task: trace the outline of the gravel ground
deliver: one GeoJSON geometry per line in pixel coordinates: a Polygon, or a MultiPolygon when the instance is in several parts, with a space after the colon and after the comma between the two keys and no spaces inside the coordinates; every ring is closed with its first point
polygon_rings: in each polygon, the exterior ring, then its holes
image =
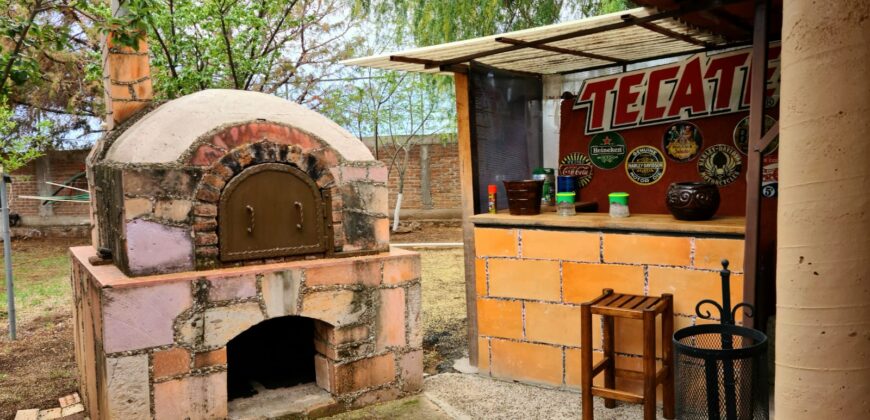
{"type": "MultiPolygon", "coordinates": [[[[483,419],[576,419],[581,417],[580,398],[579,393],[570,391],[551,389],[518,383],[502,381],[477,375],[446,373],[427,377],[424,386],[424,396],[454,418],[483,419]]],[[[640,405],[620,403],[613,409],[608,409],[603,406],[603,400],[596,398],[594,402],[596,420],[626,420],[642,418],[642,410],[640,405]]],[[[661,411],[657,410],[657,418],[661,419],[661,411]]]]}

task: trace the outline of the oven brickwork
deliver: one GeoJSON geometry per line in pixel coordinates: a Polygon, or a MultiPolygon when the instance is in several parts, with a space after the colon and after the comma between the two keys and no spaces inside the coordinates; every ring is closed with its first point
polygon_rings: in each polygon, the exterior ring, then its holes
{"type": "MultiPolygon", "coordinates": [[[[195,142],[175,165],[121,165],[110,162],[96,163],[97,184],[111,183],[114,177],[120,177],[120,193],[123,197],[123,203],[114,203],[108,193],[97,190],[97,200],[103,195],[107,206],[118,205],[123,207],[123,219],[115,222],[109,218],[101,225],[119,232],[114,248],[116,259],[129,275],[139,275],[266,263],[265,259],[226,263],[220,260],[217,230],[218,202],[227,182],[246,168],[263,163],[282,163],[294,166],[309,175],[330,201],[329,226],[332,230],[332,251],[337,256],[347,253],[386,250],[389,243],[389,233],[386,168],[378,161],[346,161],[330,147],[313,136],[298,129],[274,123],[253,122],[218,128],[195,142]]],[[[272,263],[298,257],[269,259],[272,263]]]]}
{"type": "MultiPolygon", "coordinates": [[[[675,329],[708,321],[695,317],[695,304],[704,298],[720,299],[719,261],[727,257],[736,273],[732,277],[732,301],[739,301],[742,291],[743,239],[735,238],[648,235],[591,231],[568,231],[478,227],[475,231],[475,249],[479,359],[479,369],[485,374],[500,378],[576,389],[580,387],[580,304],[600,295],[605,287],[619,292],[646,295],[674,294],[675,329]]],[[[641,370],[641,323],[617,318],[615,342],[618,368],[641,370]]],[[[594,357],[601,358],[602,335],[599,320],[593,320],[594,357]]],[[[643,383],[617,378],[619,388],[639,393],[643,383]]]]}
{"type": "Polygon", "coordinates": [[[112,265],[93,266],[87,260],[96,253],[90,246],[71,249],[76,329],[75,333],[76,355],[82,370],[82,390],[92,418],[118,419],[153,418],[221,418],[227,415],[226,378],[227,371],[226,342],[265,319],[290,315],[316,319],[314,339],[317,384],[332,394],[338,403],[309,414],[315,417],[419,392],[422,385],[422,339],[420,312],[421,296],[419,254],[396,249],[388,253],[340,259],[300,261],[198,272],[179,273],[131,278],[112,265]]]}

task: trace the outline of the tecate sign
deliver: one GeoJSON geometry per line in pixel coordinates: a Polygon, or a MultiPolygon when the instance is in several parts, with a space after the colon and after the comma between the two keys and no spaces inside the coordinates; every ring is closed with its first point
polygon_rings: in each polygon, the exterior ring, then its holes
{"type": "MultiPolygon", "coordinates": [[[[748,109],[750,96],[749,82],[751,71],[751,47],[712,55],[703,53],[691,56],[679,62],[585,80],[577,96],[573,109],[587,109],[585,129],[585,134],[658,124],[676,120],[684,120],[737,112],[748,109]]],[[[776,105],[779,95],[780,63],[779,59],[780,45],[771,45],[768,50],[768,68],[766,86],[766,106],[776,105]]]]}

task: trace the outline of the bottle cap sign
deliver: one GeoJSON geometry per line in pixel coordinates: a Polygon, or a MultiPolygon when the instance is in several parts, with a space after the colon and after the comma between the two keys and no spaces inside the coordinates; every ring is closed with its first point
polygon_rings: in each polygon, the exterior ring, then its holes
{"type": "Polygon", "coordinates": [[[618,166],[624,160],[626,152],[625,142],[622,136],[615,132],[607,132],[597,134],[591,138],[588,149],[589,156],[593,164],[599,168],[604,169],[612,169],[618,166]]]}
{"type": "Polygon", "coordinates": [[[568,176],[576,176],[578,184],[581,188],[589,184],[593,175],[593,166],[589,158],[583,154],[574,152],[567,155],[561,159],[559,167],[559,175],[568,176]]]}
{"type": "Polygon", "coordinates": [[[652,185],[659,181],[664,175],[666,168],[666,163],[662,152],[652,146],[645,145],[633,149],[628,155],[625,165],[626,172],[630,180],[635,183],[641,185],[652,185]]]}
{"type": "Polygon", "coordinates": [[[678,122],[669,126],[663,137],[663,148],[668,157],[678,162],[687,162],[693,160],[701,151],[703,143],[701,132],[696,125],[686,122],[678,122]]]}
{"type": "Polygon", "coordinates": [[[719,186],[723,186],[733,183],[738,177],[742,168],[742,158],[737,149],[729,145],[723,144],[716,144],[704,150],[701,154],[698,160],[698,171],[704,181],[719,186]]]}

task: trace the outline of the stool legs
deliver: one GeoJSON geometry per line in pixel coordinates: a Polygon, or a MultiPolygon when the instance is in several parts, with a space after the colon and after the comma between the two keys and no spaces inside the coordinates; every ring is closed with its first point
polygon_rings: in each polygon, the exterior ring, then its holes
{"type": "Polygon", "coordinates": [[[582,416],[582,420],[593,420],[592,372],[592,343],[591,332],[592,322],[591,309],[589,304],[581,304],[581,360],[582,416]]]}
{"type": "Polygon", "coordinates": [[[663,393],[663,417],[667,419],[675,419],[674,372],[673,347],[673,325],[674,321],[673,308],[673,296],[670,294],[663,294],[662,298],[666,300],[666,305],[662,315],[662,340],[663,368],[667,369],[665,378],[662,383],[663,393]]]}
{"type": "MultiPolygon", "coordinates": [[[[612,316],[602,315],[603,325],[603,348],[604,356],[608,361],[604,371],[604,378],[605,388],[611,389],[615,389],[615,362],[614,339],[614,319],[612,316]]],[[[604,404],[606,408],[615,408],[616,402],[612,399],[604,398],[604,404]]]]}
{"type": "Polygon", "coordinates": [[[644,390],[643,401],[643,416],[644,420],[655,420],[656,414],[656,362],[655,311],[649,310],[645,310],[643,314],[643,386],[644,390]]]}

